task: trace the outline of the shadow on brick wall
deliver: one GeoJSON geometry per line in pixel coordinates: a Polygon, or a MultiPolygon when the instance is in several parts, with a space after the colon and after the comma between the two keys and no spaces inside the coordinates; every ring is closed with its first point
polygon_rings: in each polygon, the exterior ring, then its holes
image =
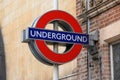
{"type": "Polygon", "coordinates": [[[0,80],[6,80],[6,69],[5,58],[5,54],[4,45],[3,36],[1,30],[1,25],[0,27],[0,80]]]}

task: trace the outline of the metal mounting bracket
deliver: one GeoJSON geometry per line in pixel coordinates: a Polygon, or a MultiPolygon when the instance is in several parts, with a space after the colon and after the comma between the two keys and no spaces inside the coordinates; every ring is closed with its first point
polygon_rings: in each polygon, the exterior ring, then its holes
{"type": "Polygon", "coordinates": [[[89,51],[91,55],[93,55],[97,53],[98,53],[98,47],[97,43],[99,38],[98,35],[98,30],[94,30],[96,31],[91,32],[89,38],[90,38],[89,43],[89,51]]]}

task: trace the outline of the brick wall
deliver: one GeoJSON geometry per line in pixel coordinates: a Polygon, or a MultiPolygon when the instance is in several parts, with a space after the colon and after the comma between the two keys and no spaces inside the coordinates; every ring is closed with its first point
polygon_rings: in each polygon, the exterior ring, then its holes
{"type": "MultiPolygon", "coordinates": [[[[99,34],[99,40],[97,44],[98,44],[98,52],[97,56],[101,57],[101,65],[99,61],[100,60],[93,60],[93,57],[97,55],[95,55],[91,56],[90,62],[91,68],[90,66],[91,73],[90,71],[91,75],[91,80],[111,80],[110,65],[110,54],[109,43],[106,42],[100,38],[101,36],[105,36],[103,35],[101,35],[99,34]]],[[[91,18],[90,19],[90,26],[91,24],[90,30],[91,32],[95,30],[96,29],[100,30],[99,31],[100,34],[100,31],[101,29],[106,27],[119,20],[120,20],[120,6],[118,3],[116,6],[112,7],[109,9],[108,9],[105,11],[91,18]]],[[[79,54],[77,61],[78,59],[78,70],[79,74],[78,76],[78,80],[88,80],[88,76],[87,61],[87,53],[85,47],[80,55],[79,54]]],[[[77,17],[82,27],[84,34],[86,31],[86,21],[79,17],[82,13],[80,5],[81,5],[80,0],[75,0],[77,1],[76,4],[76,11],[77,17]]]]}

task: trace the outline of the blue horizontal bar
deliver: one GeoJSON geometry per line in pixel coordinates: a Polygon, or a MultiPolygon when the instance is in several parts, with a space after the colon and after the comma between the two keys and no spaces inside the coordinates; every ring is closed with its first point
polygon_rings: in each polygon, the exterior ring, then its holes
{"type": "Polygon", "coordinates": [[[57,42],[69,43],[72,44],[70,43],[74,44],[72,43],[81,44],[88,44],[89,42],[89,35],[87,34],[81,34],[72,32],[62,31],[48,30],[44,29],[32,28],[28,28],[28,39],[33,39],[37,40],[35,39],[48,41],[57,42]]]}

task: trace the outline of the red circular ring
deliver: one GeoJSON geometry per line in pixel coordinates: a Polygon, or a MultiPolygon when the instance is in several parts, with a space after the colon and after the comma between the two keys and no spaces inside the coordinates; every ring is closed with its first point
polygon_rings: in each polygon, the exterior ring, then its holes
{"type": "MultiPolygon", "coordinates": [[[[55,63],[62,64],[70,61],[77,57],[77,56],[80,52],[82,48],[82,45],[78,44],[74,44],[71,50],[68,51],[63,54],[59,54],[52,51],[48,48],[45,42],[46,41],[40,40],[35,40],[36,45],[41,53],[39,54],[41,54],[48,60],[53,63],[55,63]]],[[[63,11],[57,10],[52,10],[54,11],[50,11],[46,13],[42,16],[40,18],[36,24],[36,28],[45,28],[45,27],[50,21],[57,20],[62,20],[68,23],[69,23],[69,26],[70,24],[74,32],[78,33],[82,33],[82,31],[81,27],[74,17],[67,13],[63,11]]]]}

